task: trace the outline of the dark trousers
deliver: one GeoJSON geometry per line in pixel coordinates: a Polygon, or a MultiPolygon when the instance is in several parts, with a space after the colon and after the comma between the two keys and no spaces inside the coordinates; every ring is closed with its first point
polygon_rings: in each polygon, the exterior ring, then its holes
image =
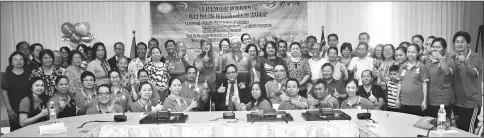
{"type": "Polygon", "coordinates": [[[462,130],[467,131],[470,133],[474,133],[474,130],[477,126],[477,121],[478,123],[477,116],[478,116],[480,112],[480,108],[465,108],[457,106],[455,106],[454,109],[454,114],[460,118],[456,121],[457,127],[458,128],[462,130]]]}
{"type": "MultiPolygon", "coordinates": [[[[438,117],[438,111],[440,110],[440,106],[436,106],[428,105],[426,111],[427,111],[426,114],[428,116],[436,118],[438,117]]],[[[453,111],[453,105],[445,105],[444,108],[446,112],[446,117],[447,119],[451,119],[452,109],[453,111]]]]}
{"type": "Polygon", "coordinates": [[[21,128],[18,119],[19,121],[19,117],[17,112],[17,115],[13,118],[12,119],[9,115],[9,122],[10,132],[11,132],[20,128],[21,128]]]}
{"type": "Polygon", "coordinates": [[[419,116],[425,116],[425,111],[426,110],[422,111],[421,106],[417,106],[405,105],[401,105],[401,112],[409,114],[411,114],[419,116]]]}

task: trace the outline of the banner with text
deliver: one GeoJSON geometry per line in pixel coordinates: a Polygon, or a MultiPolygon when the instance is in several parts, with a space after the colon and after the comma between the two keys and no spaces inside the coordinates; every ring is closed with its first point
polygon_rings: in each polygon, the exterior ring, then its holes
{"type": "Polygon", "coordinates": [[[274,35],[290,42],[293,40],[303,40],[308,34],[307,25],[307,2],[298,1],[296,2],[287,2],[283,1],[273,2],[264,2],[260,1],[248,2],[243,2],[231,1],[225,2],[221,1],[217,2],[178,2],[154,1],[150,3],[151,7],[152,36],[160,40],[161,47],[169,39],[177,41],[183,41],[187,47],[187,53],[195,52],[194,54],[200,52],[200,47],[199,40],[205,37],[212,39],[213,48],[217,51],[219,42],[222,38],[229,38],[235,36],[240,37],[242,34],[247,33],[256,40],[261,37],[264,37],[271,41],[274,35]]]}

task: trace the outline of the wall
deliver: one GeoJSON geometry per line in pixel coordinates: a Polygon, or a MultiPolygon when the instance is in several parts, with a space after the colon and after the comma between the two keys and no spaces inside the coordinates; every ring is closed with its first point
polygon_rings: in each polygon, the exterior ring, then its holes
{"type": "MultiPolygon", "coordinates": [[[[472,37],[472,46],[474,47],[479,25],[483,24],[483,2],[478,2],[308,2],[309,34],[316,36],[319,40],[321,33],[321,25],[325,26],[325,35],[332,33],[339,34],[340,44],[344,42],[351,42],[354,46],[357,42],[358,33],[367,32],[371,35],[370,43],[374,45],[381,43],[390,43],[396,45],[403,41],[409,41],[414,34],[421,34],[425,37],[431,35],[443,37],[449,42],[455,32],[462,30],[470,33],[472,37]]],[[[96,39],[92,42],[102,41],[107,46],[108,58],[113,55],[113,44],[118,41],[125,43],[126,55],[129,55],[132,36],[131,30],[136,30],[136,40],[146,42],[150,39],[151,33],[149,2],[0,2],[1,30],[1,55],[2,59],[1,66],[2,72],[8,63],[7,58],[14,50],[15,44],[21,41],[26,41],[31,44],[37,42],[43,44],[45,48],[56,49],[70,44],[62,42],[61,37],[60,25],[64,22],[76,23],[82,21],[89,22],[96,39]]],[[[449,51],[454,50],[449,47],[449,51]]]]}

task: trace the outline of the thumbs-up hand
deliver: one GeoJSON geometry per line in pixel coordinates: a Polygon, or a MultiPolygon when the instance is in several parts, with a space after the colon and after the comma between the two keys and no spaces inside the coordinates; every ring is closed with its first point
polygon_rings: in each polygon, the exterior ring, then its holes
{"type": "Polygon", "coordinates": [[[44,106],[43,106],[40,114],[42,117],[45,116],[49,115],[49,113],[48,109],[44,106]]]}
{"type": "Polygon", "coordinates": [[[352,71],[355,73],[356,71],[357,73],[358,68],[357,70],[357,66],[355,66],[352,71]]]}
{"type": "Polygon", "coordinates": [[[346,70],[344,66],[340,66],[340,69],[341,73],[344,73],[346,70]]]}
{"type": "Polygon", "coordinates": [[[222,85],[221,85],[217,92],[220,93],[225,93],[226,91],[226,87],[225,87],[222,85]]]}

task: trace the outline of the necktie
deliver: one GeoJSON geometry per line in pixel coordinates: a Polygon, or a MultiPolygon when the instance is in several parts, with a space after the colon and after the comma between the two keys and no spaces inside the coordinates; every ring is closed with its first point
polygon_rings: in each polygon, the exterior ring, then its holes
{"type": "Polygon", "coordinates": [[[234,103],[232,102],[235,102],[231,100],[234,95],[234,87],[235,89],[234,85],[235,83],[234,81],[230,81],[231,87],[230,85],[229,97],[228,101],[229,99],[229,104],[228,109],[231,111],[235,110],[234,109],[234,103]]]}

